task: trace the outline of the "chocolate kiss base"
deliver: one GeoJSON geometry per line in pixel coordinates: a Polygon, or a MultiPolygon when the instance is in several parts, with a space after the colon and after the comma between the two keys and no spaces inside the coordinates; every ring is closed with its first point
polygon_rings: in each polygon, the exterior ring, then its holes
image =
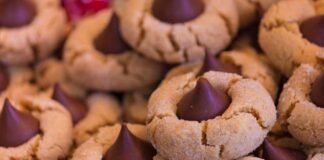
{"type": "Polygon", "coordinates": [[[112,53],[121,53],[131,49],[130,48],[127,44],[126,44],[121,35],[119,27],[119,20],[118,16],[114,13],[113,14],[108,25],[107,26],[98,36],[94,41],[95,48],[99,51],[105,54],[112,53]]]}
{"type": "Polygon", "coordinates": [[[0,0],[0,28],[3,27],[12,28],[16,27],[20,27],[28,24],[31,23],[36,15],[36,8],[32,1],[28,0],[0,0]]]}
{"type": "Polygon", "coordinates": [[[205,9],[205,5],[202,0],[154,0],[152,7],[152,12],[153,16],[160,20],[164,22],[173,24],[176,23],[183,23],[192,20],[196,18],[203,13],[204,9],[205,9]]]}
{"type": "Polygon", "coordinates": [[[204,78],[200,78],[197,82],[196,87],[191,91],[185,95],[183,97],[177,105],[177,116],[181,119],[193,121],[201,121],[211,119],[224,113],[228,107],[231,101],[227,94],[222,91],[214,89],[208,81],[208,80],[204,78]]]}
{"type": "Polygon", "coordinates": [[[266,139],[263,144],[263,155],[266,160],[307,160],[307,156],[302,152],[297,150],[290,149],[276,146],[273,145],[266,139]]]}
{"type": "Polygon", "coordinates": [[[313,17],[306,20],[300,25],[300,30],[303,35],[303,37],[312,42],[322,47],[324,47],[324,15],[319,15],[314,17],[313,17]]]}
{"type": "Polygon", "coordinates": [[[204,60],[203,66],[202,67],[198,73],[197,76],[201,76],[202,75],[206,72],[211,71],[215,71],[231,73],[241,74],[240,68],[234,65],[226,63],[223,63],[216,59],[212,54],[208,53],[206,53],[204,60]]]}
{"type": "Polygon", "coordinates": [[[321,73],[321,74],[315,81],[312,86],[310,94],[310,97],[313,103],[317,105],[319,107],[324,108],[324,101],[323,97],[324,93],[324,73],[321,73]]]}
{"type": "Polygon", "coordinates": [[[0,116],[0,146],[3,147],[15,147],[20,145],[26,142],[39,133],[40,129],[39,130],[40,125],[38,120],[32,116],[26,113],[21,112],[15,109],[9,101],[10,100],[6,99],[0,116]]]}
{"type": "Polygon", "coordinates": [[[148,143],[143,141],[140,139],[136,137],[130,132],[125,124],[122,125],[122,126],[118,137],[114,144],[110,147],[104,156],[103,160],[152,160],[156,153],[155,149],[148,143]]]}
{"type": "Polygon", "coordinates": [[[59,84],[55,84],[54,86],[54,90],[53,94],[52,99],[55,100],[63,105],[70,113],[72,117],[73,124],[75,124],[77,123],[86,116],[88,110],[84,102],[69,96],[69,95],[62,90],[59,84]]]}

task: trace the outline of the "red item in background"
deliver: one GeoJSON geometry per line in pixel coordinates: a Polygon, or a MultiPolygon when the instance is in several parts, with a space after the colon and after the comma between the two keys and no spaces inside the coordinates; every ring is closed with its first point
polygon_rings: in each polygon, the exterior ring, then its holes
{"type": "Polygon", "coordinates": [[[99,11],[108,7],[109,7],[109,4],[110,0],[62,0],[62,4],[64,7],[69,17],[72,22],[76,22],[80,20],[84,16],[93,14],[99,11]]]}

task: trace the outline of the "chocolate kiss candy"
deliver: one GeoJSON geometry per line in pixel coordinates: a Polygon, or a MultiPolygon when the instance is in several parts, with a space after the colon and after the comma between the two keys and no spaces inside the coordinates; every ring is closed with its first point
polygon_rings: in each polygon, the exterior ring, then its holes
{"type": "Polygon", "coordinates": [[[21,112],[15,109],[9,101],[10,100],[6,99],[0,116],[0,146],[3,147],[15,147],[20,145],[26,142],[36,135],[38,134],[40,125],[38,120],[32,116],[26,113],[21,112]]]}
{"type": "Polygon", "coordinates": [[[304,37],[305,38],[311,42],[312,42],[322,47],[324,47],[324,15],[320,15],[308,19],[303,22],[302,23],[300,26],[300,30],[304,37]]]}
{"type": "Polygon", "coordinates": [[[303,152],[296,150],[280,147],[273,145],[266,139],[263,144],[263,155],[265,159],[266,160],[306,160],[307,158],[307,157],[303,152]]]}
{"type": "Polygon", "coordinates": [[[73,124],[75,124],[85,117],[87,113],[87,108],[85,104],[81,100],[71,97],[61,89],[59,84],[55,84],[54,89],[53,97],[51,98],[62,104],[70,113],[72,117],[73,124]]]}
{"type": "Polygon", "coordinates": [[[153,16],[160,20],[164,22],[173,24],[176,23],[183,23],[194,19],[200,15],[204,11],[205,5],[203,1],[201,0],[154,0],[152,7],[152,12],[153,16]]]}
{"type": "Polygon", "coordinates": [[[145,142],[140,139],[136,137],[130,132],[125,124],[123,124],[121,128],[121,130],[117,139],[114,144],[110,147],[104,156],[103,160],[152,160],[156,153],[155,149],[149,143],[145,142]]]}
{"type": "Polygon", "coordinates": [[[313,84],[311,89],[310,96],[311,100],[319,107],[324,108],[324,98],[323,100],[324,92],[324,73],[320,73],[322,74],[317,78],[313,84]]]}
{"type": "Polygon", "coordinates": [[[9,27],[7,28],[18,27],[23,26],[29,24],[34,18],[36,14],[36,9],[32,1],[28,0],[0,0],[0,27],[9,27]]]}
{"type": "Polygon", "coordinates": [[[9,78],[8,74],[5,69],[3,65],[0,65],[0,92],[4,91],[6,89],[9,84],[9,78]]]}
{"type": "Polygon", "coordinates": [[[198,74],[198,76],[202,75],[206,72],[211,71],[218,71],[222,72],[235,73],[240,74],[240,70],[239,67],[236,66],[231,64],[225,63],[223,63],[216,59],[212,54],[208,53],[207,52],[204,59],[204,63],[198,74]]]}
{"type": "Polygon", "coordinates": [[[230,103],[230,98],[224,92],[217,89],[214,89],[208,81],[208,80],[204,78],[200,78],[197,82],[196,87],[191,91],[185,95],[184,96],[177,105],[177,114],[180,119],[195,121],[201,121],[211,119],[225,112],[225,111],[228,107],[230,103]]]}
{"type": "Polygon", "coordinates": [[[126,44],[121,35],[119,27],[119,20],[118,16],[114,13],[111,18],[109,23],[106,28],[102,31],[94,41],[95,48],[99,51],[106,54],[109,53],[121,53],[125,51],[130,50],[130,47],[126,44]]]}

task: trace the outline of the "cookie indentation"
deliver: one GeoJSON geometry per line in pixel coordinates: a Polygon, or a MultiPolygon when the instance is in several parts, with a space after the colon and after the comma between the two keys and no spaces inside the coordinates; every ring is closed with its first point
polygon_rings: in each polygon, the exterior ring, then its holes
{"type": "Polygon", "coordinates": [[[184,96],[177,105],[177,113],[178,117],[185,120],[200,121],[211,119],[224,113],[227,108],[229,105],[231,100],[230,99],[224,92],[219,90],[212,87],[208,80],[204,78],[200,78],[197,82],[196,87],[191,91],[185,95],[184,96]]]}
{"type": "Polygon", "coordinates": [[[27,25],[32,22],[34,18],[36,15],[36,8],[32,1],[28,0],[2,0],[0,3],[0,27],[6,27],[10,28],[19,27],[27,25]]]}
{"type": "Polygon", "coordinates": [[[202,0],[154,0],[152,7],[152,14],[158,19],[164,22],[171,23],[171,24],[178,23],[183,23],[192,20],[196,18],[203,13],[205,6],[202,0]]]}
{"type": "Polygon", "coordinates": [[[310,94],[311,100],[319,107],[324,108],[324,99],[322,98],[324,93],[323,94],[324,88],[324,74],[322,73],[315,81],[312,86],[310,94]]]}
{"type": "Polygon", "coordinates": [[[130,47],[126,44],[122,38],[119,28],[119,19],[115,12],[113,13],[111,17],[110,21],[106,28],[102,31],[94,41],[95,48],[101,52],[105,54],[112,53],[122,53],[128,50],[130,50],[130,47]]]}
{"type": "Polygon", "coordinates": [[[5,147],[15,147],[20,145],[26,142],[39,133],[40,129],[40,124],[38,120],[32,116],[26,113],[21,112],[15,109],[9,101],[10,100],[6,99],[0,116],[0,146],[5,147]]]}
{"type": "Polygon", "coordinates": [[[316,44],[322,47],[324,47],[324,15],[319,15],[314,17],[313,17],[306,20],[300,25],[300,30],[303,35],[303,37],[310,41],[311,42],[316,44]]]}
{"type": "Polygon", "coordinates": [[[119,135],[117,139],[114,143],[108,150],[104,156],[103,160],[117,160],[115,159],[124,160],[132,159],[141,160],[150,160],[155,156],[156,152],[152,146],[148,143],[134,136],[129,130],[125,124],[123,124],[120,131],[119,135]]]}

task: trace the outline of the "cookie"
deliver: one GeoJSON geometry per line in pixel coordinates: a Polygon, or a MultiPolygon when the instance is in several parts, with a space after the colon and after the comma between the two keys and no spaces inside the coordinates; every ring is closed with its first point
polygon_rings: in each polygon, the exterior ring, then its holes
{"type": "Polygon", "coordinates": [[[193,159],[197,160],[202,159],[235,159],[247,155],[260,145],[274,124],[276,119],[276,111],[271,97],[267,91],[256,81],[249,79],[245,79],[235,74],[210,71],[197,78],[193,72],[177,76],[166,82],[162,83],[158,89],[151,95],[148,106],[148,129],[149,139],[160,155],[168,159],[193,159]]]}
{"type": "Polygon", "coordinates": [[[146,127],[143,125],[129,124],[125,124],[121,125],[117,124],[113,126],[107,126],[100,128],[98,133],[93,135],[93,136],[79,147],[74,152],[72,160],[91,160],[112,159],[116,159],[117,157],[121,159],[140,159],[147,160],[151,159],[156,155],[155,151],[148,141],[146,135],[146,127]]]}
{"type": "Polygon", "coordinates": [[[59,104],[49,99],[36,97],[25,96],[17,100],[9,102],[8,99],[5,103],[4,107],[1,107],[2,112],[1,117],[1,127],[2,131],[1,136],[8,137],[4,139],[0,137],[0,151],[1,159],[5,160],[16,159],[58,159],[63,158],[67,155],[72,144],[72,122],[69,113],[59,104]],[[7,126],[4,120],[12,120],[13,117],[14,121],[7,126]],[[24,123],[25,127],[19,128],[20,127],[19,123],[24,123]],[[18,126],[13,130],[12,126],[18,126]],[[21,141],[17,141],[18,138],[21,141]],[[14,133],[10,132],[14,131],[14,133]]]}
{"type": "Polygon", "coordinates": [[[11,68],[5,67],[0,65],[0,84],[1,82],[0,89],[0,104],[1,106],[6,98],[11,98],[9,99],[14,100],[18,99],[23,96],[30,95],[38,95],[39,91],[39,89],[35,84],[31,83],[34,79],[34,77],[33,73],[31,69],[27,67],[9,67],[11,68]]]}
{"type": "MultiPolygon", "coordinates": [[[[45,90],[51,90],[53,85],[54,86],[57,82],[61,85],[62,89],[70,95],[75,97],[84,98],[86,95],[86,90],[82,87],[72,82],[72,81],[68,76],[64,65],[63,62],[55,58],[50,58],[48,59],[43,61],[37,64],[35,68],[35,73],[37,85],[42,89],[45,90]]],[[[52,91],[48,91],[51,92],[50,94],[51,96],[52,91]]]]}
{"type": "Polygon", "coordinates": [[[83,20],[77,25],[75,30],[71,34],[68,39],[65,48],[64,57],[64,61],[68,75],[74,82],[88,89],[110,91],[130,91],[148,86],[159,80],[163,74],[164,70],[163,65],[154,61],[144,58],[134,51],[124,42],[119,33],[119,20],[118,15],[111,10],[106,9],[101,11],[98,13],[83,20]]]}
{"type": "Polygon", "coordinates": [[[1,62],[7,65],[18,65],[29,64],[38,60],[48,57],[59,44],[67,34],[67,30],[65,28],[67,25],[67,18],[64,10],[60,7],[60,3],[56,0],[41,0],[43,1],[35,0],[7,0],[0,3],[0,44],[1,48],[0,50],[1,62]],[[21,16],[22,13],[25,16],[21,16]]]}
{"type": "Polygon", "coordinates": [[[109,125],[113,125],[119,121],[121,113],[121,108],[117,100],[111,96],[100,93],[96,93],[87,97],[87,106],[89,107],[87,115],[75,125],[74,130],[74,139],[77,145],[81,144],[90,138],[93,134],[98,132],[99,128],[105,126],[109,125]]]}
{"type": "Polygon", "coordinates": [[[145,89],[147,90],[137,91],[138,92],[125,93],[123,99],[123,113],[125,117],[124,117],[127,122],[142,124],[145,124],[146,120],[147,110],[147,106],[148,100],[153,90],[151,89],[145,89]]]}
{"type": "Polygon", "coordinates": [[[324,44],[322,40],[323,34],[323,18],[321,10],[323,6],[323,0],[314,1],[306,0],[284,0],[286,1],[281,1],[271,7],[265,15],[261,22],[259,38],[260,45],[267,55],[272,63],[286,76],[290,76],[296,68],[300,66],[300,64],[305,63],[315,65],[319,65],[319,64],[323,58],[324,44]]]}
{"type": "Polygon", "coordinates": [[[248,0],[235,0],[235,2],[237,6],[239,16],[239,20],[240,28],[244,28],[256,22],[261,18],[268,8],[279,0],[252,0],[254,1],[248,0]]]}
{"type": "Polygon", "coordinates": [[[317,79],[321,78],[322,71],[311,66],[312,65],[304,64],[295,70],[293,74],[285,85],[280,97],[278,107],[279,121],[283,128],[287,131],[294,137],[306,145],[315,146],[324,146],[323,120],[324,110],[321,104],[316,96],[320,95],[320,92],[317,93],[318,89],[322,89],[320,84],[317,79]]]}
{"type": "Polygon", "coordinates": [[[116,0],[114,5],[120,13],[121,17],[121,28],[122,34],[126,41],[134,48],[147,57],[160,61],[168,63],[181,63],[204,58],[205,51],[215,54],[227,47],[238,30],[238,18],[236,6],[233,0],[221,1],[223,0],[182,0],[174,1],[152,0],[130,0],[126,1],[120,0],[116,0]]]}
{"type": "MultiPolygon", "coordinates": [[[[276,71],[267,61],[263,55],[258,55],[254,50],[248,51],[238,51],[234,50],[230,51],[222,52],[218,59],[219,63],[231,64],[238,67],[242,76],[248,78],[256,80],[260,82],[266,89],[270,93],[273,98],[275,98],[277,94],[277,88],[279,81],[280,76],[276,71]]],[[[204,62],[195,62],[182,65],[171,70],[166,76],[166,80],[170,79],[175,76],[186,73],[191,72],[195,74],[199,74],[204,66],[210,62],[214,57],[205,58],[204,62]]],[[[219,70],[215,68],[210,70],[214,70],[218,71],[219,70]]]]}

